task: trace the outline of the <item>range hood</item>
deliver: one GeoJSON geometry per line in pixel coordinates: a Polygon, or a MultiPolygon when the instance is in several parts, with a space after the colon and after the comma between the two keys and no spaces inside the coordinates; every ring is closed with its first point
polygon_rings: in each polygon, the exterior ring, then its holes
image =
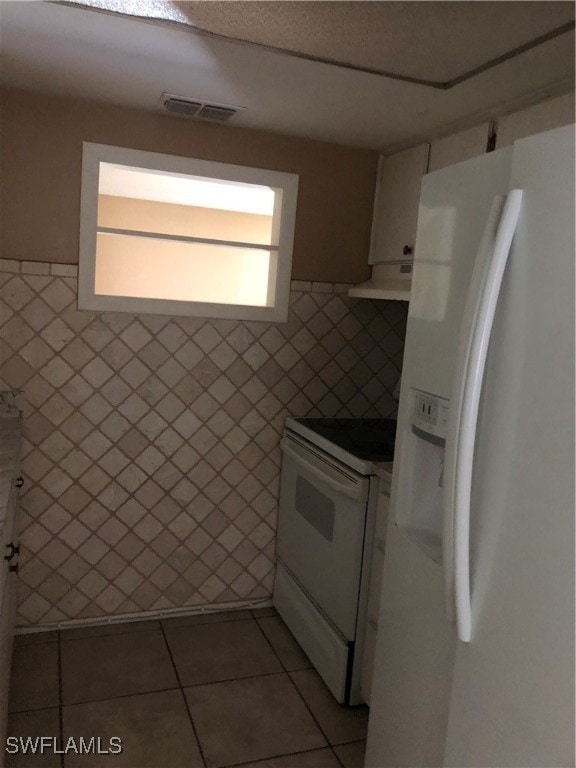
{"type": "Polygon", "coordinates": [[[370,280],[354,286],[347,291],[350,297],[375,299],[410,301],[412,264],[406,263],[398,263],[396,264],[373,264],[372,269],[372,275],[370,280]]]}

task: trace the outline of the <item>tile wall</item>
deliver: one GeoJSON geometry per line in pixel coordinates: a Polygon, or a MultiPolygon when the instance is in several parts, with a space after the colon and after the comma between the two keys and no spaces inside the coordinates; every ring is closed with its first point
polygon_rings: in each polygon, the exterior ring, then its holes
{"type": "Polygon", "coordinates": [[[404,303],[349,299],[343,284],[292,282],[290,318],[285,324],[209,320],[152,315],[94,314],[76,311],[76,266],[2,260],[1,367],[0,388],[22,390],[25,406],[23,462],[24,485],[20,506],[21,536],[19,625],[47,625],[51,622],[269,598],[272,588],[280,461],[279,440],[287,415],[391,416],[396,412],[392,394],[401,366],[407,307],[404,303]]]}

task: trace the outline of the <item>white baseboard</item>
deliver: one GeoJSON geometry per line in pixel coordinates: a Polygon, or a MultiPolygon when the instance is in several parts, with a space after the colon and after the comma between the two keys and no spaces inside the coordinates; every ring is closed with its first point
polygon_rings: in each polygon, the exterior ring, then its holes
{"type": "Polygon", "coordinates": [[[273,605],[271,598],[261,600],[211,604],[200,607],[165,609],[134,613],[121,614],[110,616],[105,616],[87,619],[79,619],[48,623],[35,627],[17,627],[15,631],[16,635],[30,634],[62,629],[125,623],[146,620],[191,616],[235,610],[245,610],[258,608],[269,607],[273,605]]]}

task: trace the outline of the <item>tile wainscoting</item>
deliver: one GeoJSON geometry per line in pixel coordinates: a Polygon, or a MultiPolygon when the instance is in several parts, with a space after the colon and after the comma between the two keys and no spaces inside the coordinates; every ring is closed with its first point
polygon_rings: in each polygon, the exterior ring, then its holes
{"type": "Polygon", "coordinates": [[[67,265],[3,260],[0,264],[2,283],[0,388],[22,390],[24,406],[23,473],[25,480],[20,506],[21,539],[19,625],[44,626],[55,622],[270,598],[272,588],[280,464],[280,437],[287,415],[392,416],[397,408],[391,394],[401,371],[407,304],[351,299],[342,284],[293,282],[288,323],[276,324],[128,314],[95,314],[76,310],[77,267],[67,265]]]}

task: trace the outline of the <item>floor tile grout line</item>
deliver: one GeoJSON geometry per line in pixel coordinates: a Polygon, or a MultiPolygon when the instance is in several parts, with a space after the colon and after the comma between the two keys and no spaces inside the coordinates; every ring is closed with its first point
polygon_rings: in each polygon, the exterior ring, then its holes
{"type": "Polygon", "coordinates": [[[266,618],[275,618],[279,617],[279,615],[277,611],[272,607],[272,612],[258,616],[254,615],[254,609],[251,609],[252,618],[256,620],[266,618]]]}
{"type": "Polygon", "coordinates": [[[344,764],[338,755],[335,749],[335,746],[341,746],[339,745],[330,745],[331,750],[336,760],[342,768],[345,768],[344,764]]]}
{"type": "Polygon", "coordinates": [[[336,751],[336,747],[347,746],[353,744],[366,744],[366,739],[360,740],[355,740],[334,745],[331,746],[332,751],[336,759],[342,768],[346,768],[345,764],[340,758],[336,751]]]}
{"type": "Polygon", "coordinates": [[[207,761],[204,752],[197,730],[195,726],[190,708],[178,670],[167,638],[164,626],[161,623],[161,630],[167,650],[178,684],[180,693],[181,693],[185,708],[187,712],[191,726],[198,748],[203,764],[207,768],[207,761]]]}
{"type": "MultiPolygon", "coordinates": [[[[280,675],[287,677],[295,688],[302,699],[303,698],[291,678],[289,672],[272,643],[260,625],[259,618],[271,618],[267,616],[260,617],[252,616],[260,632],[280,664],[282,671],[275,673],[268,673],[246,677],[201,684],[197,685],[213,685],[222,682],[233,682],[236,680],[241,680],[275,676],[280,675]]],[[[305,701],[303,702],[310,713],[320,732],[326,741],[326,746],[308,750],[304,750],[297,752],[285,753],[281,755],[272,756],[272,758],[278,758],[288,756],[293,756],[316,751],[320,749],[330,749],[339,765],[343,765],[334,751],[327,737],[309,708],[305,701]]],[[[222,768],[241,768],[242,765],[248,765],[245,761],[242,763],[236,763],[227,765],[222,768]]],[[[271,756],[251,761],[249,764],[263,762],[271,759],[271,756]]],[[[188,687],[196,687],[194,686],[185,686],[188,687]]]]}
{"type": "MultiPolygon", "coordinates": [[[[327,735],[322,728],[319,722],[308,705],[308,704],[293,680],[285,665],[266,634],[260,625],[260,624],[257,618],[256,622],[260,631],[274,652],[292,685],[296,690],[298,695],[303,702],[305,706],[326,742],[327,746],[334,752],[330,741],[327,735]]],[[[337,760],[341,764],[336,754],[334,753],[337,760]]]]}
{"type": "MultiPolygon", "coordinates": [[[[273,644],[264,631],[260,624],[260,619],[255,617],[255,620],[261,633],[262,633],[268,644],[272,649],[282,667],[286,673],[301,671],[304,671],[308,669],[315,669],[309,660],[309,666],[289,670],[277,651],[273,644]]],[[[266,616],[260,617],[261,619],[278,618],[284,625],[284,623],[280,616],[277,613],[276,616],[266,616]]],[[[298,644],[295,638],[294,637],[294,642],[298,644]]],[[[304,651],[301,652],[305,655],[304,651]]],[[[287,631],[289,631],[286,626],[287,631]]]]}
{"type": "Polygon", "coordinates": [[[233,683],[239,681],[267,677],[279,676],[287,674],[284,670],[281,670],[276,672],[262,673],[250,675],[247,675],[231,678],[206,682],[196,683],[188,685],[182,685],[185,689],[189,688],[204,687],[226,683],[233,683]]]}
{"type": "MultiPolygon", "coordinates": [[[[319,722],[312,711],[303,695],[298,688],[291,675],[293,673],[314,670],[312,666],[302,669],[288,670],[284,663],[266,634],[260,625],[259,619],[256,617],[256,622],[261,632],[276,655],[279,661],[289,678],[292,684],[296,689],[300,697],[303,701],[314,720],[317,724],[329,747],[332,751],[339,764],[343,765],[338,756],[335,752],[334,747],[339,746],[343,746],[347,744],[357,743],[365,741],[365,739],[357,739],[333,745],[328,736],[321,727],[319,722]]],[[[270,617],[261,617],[265,619],[270,617]]],[[[281,617],[278,618],[282,621],[281,617]]]]}
{"type": "MultiPolygon", "coordinates": [[[[263,677],[270,677],[288,674],[281,670],[280,672],[266,673],[259,674],[213,681],[209,682],[194,683],[189,685],[184,685],[180,683],[172,687],[133,692],[125,694],[111,695],[101,698],[70,702],[62,705],[67,707],[72,706],[82,705],[137,696],[141,696],[175,690],[200,687],[205,686],[217,685],[223,683],[231,683],[242,680],[253,679],[263,677]]],[[[24,712],[32,712],[51,708],[43,706],[34,709],[24,710],[15,710],[9,714],[20,714],[24,712]]]]}
{"type": "MultiPolygon", "coordinates": [[[[315,748],[293,752],[285,753],[256,759],[249,762],[235,763],[219,767],[222,768],[242,768],[245,766],[252,766],[253,764],[266,763],[271,760],[276,760],[281,758],[290,757],[312,753],[326,749],[330,747],[315,747],[315,748]]],[[[341,766],[341,764],[336,755],[335,756],[341,766]]]]}
{"type": "Polygon", "coordinates": [[[314,720],[318,726],[322,734],[326,740],[327,744],[333,752],[335,756],[340,764],[340,760],[334,751],[332,743],[327,734],[322,727],[319,722],[305,698],[293,679],[291,674],[288,672],[288,676],[293,686],[304,703],[311,716],[314,720]]]}
{"type": "MultiPolygon", "coordinates": [[[[330,740],[314,714],[308,705],[308,703],[300,691],[298,687],[292,678],[288,669],[280,657],[266,634],[260,625],[260,622],[256,618],[256,624],[258,624],[258,628],[262,633],[278,659],[284,670],[288,676],[288,678],[298,693],[310,715],[318,727],[322,736],[326,739],[326,743],[333,753],[335,758],[342,765],[338,756],[334,751],[330,740]]],[[[304,670],[292,670],[292,672],[299,672],[304,670]]]]}
{"type": "Polygon", "coordinates": [[[345,768],[344,763],[342,762],[335,749],[335,746],[341,746],[339,745],[334,745],[330,744],[329,747],[337,762],[343,768],[345,768]]]}
{"type": "Polygon", "coordinates": [[[365,743],[367,739],[365,738],[363,739],[354,739],[349,741],[343,742],[338,742],[340,743],[333,745],[337,747],[344,746],[348,746],[354,744],[356,744],[365,743]]]}
{"type": "Polygon", "coordinates": [[[177,690],[179,689],[179,685],[175,685],[175,686],[168,688],[155,689],[147,691],[140,691],[124,694],[114,695],[110,695],[103,698],[90,699],[86,700],[70,702],[63,704],[63,707],[67,707],[80,706],[94,703],[98,703],[138,696],[144,696],[152,694],[161,693],[177,690]]]}
{"type": "Polygon", "coordinates": [[[21,710],[17,709],[18,710],[9,709],[7,713],[8,717],[15,715],[30,714],[28,713],[39,712],[50,710],[59,709],[59,705],[48,705],[50,706],[45,706],[34,708],[21,710]]]}
{"type": "Polygon", "coordinates": [[[235,624],[244,622],[257,621],[253,617],[249,616],[236,619],[232,619],[224,621],[214,622],[199,622],[191,624],[179,624],[166,627],[162,626],[164,630],[172,631],[174,630],[198,628],[203,627],[217,625],[228,624],[226,623],[235,624]]]}
{"type": "MultiPolygon", "coordinates": [[[[239,618],[214,621],[201,621],[189,623],[181,623],[165,626],[164,625],[164,620],[161,620],[161,624],[163,628],[167,629],[174,628],[172,629],[180,628],[202,626],[217,624],[235,623],[239,621],[244,621],[248,620],[252,618],[250,615],[246,617],[239,618]]],[[[171,622],[171,619],[166,620],[171,622]]]]}
{"type": "MultiPolygon", "coordinates": [[[[58,673],[58,702],[59,724],[59,735],[61,744],[63,745],[63,694],[62,671],[62,657],[61,636],[58,630],[56,639],[57,645],[58,673]]],[[[64,756],[62,753],[59,760],[61,768],[64,768],[64,756]]]]}
{"type": "MultiPolygon", "coordinates": [[[[285,673],[288,673],[286,666],[270,640],[266,634],[261,626],[258,618],[254,617],[257,627],[276,657],[285,673]]],[[[268,617],[261,617],[264,618],[270,618],[268,617]]]]}

